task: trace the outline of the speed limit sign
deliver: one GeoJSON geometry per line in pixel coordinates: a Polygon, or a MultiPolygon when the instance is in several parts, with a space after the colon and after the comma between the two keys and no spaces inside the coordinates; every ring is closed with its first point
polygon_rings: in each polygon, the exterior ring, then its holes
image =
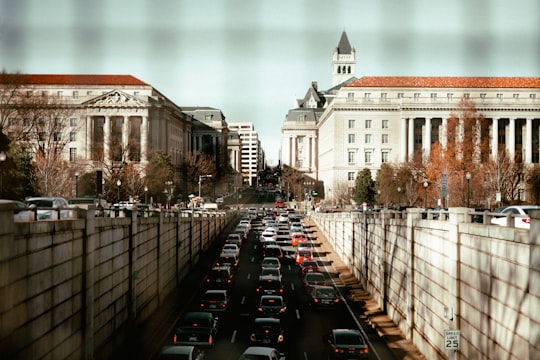
{"type": "Polygon", "coordinates": [[[444,346],[445,350],[459,350],[460,344],[460,331],[458,330],[451,330],[447,329],[449,330],[444,330],[444,346]]]}

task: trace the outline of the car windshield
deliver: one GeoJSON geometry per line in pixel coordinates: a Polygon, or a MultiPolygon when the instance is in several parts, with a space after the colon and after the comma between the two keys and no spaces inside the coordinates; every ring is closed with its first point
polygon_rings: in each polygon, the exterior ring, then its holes
{"type": "Polygon", "coordinates": [[[321,274],[315,274],[311,273],[306,275],[306,281],[309,282],[320,282],[324,281],[324,276],[321,274]]]}
{"type": "Polygon", "coordinates": [[[245,354],[240,357],[240,360],[268,360],[268,356],[264,355],[246,354],[245,354]]]}
{"type": "Polygon", "coordinates": [[[30,200],[26,202],[30,205],[34,205],[38,207],[47,207],[52,208],[53,206],[53,201],[51,200],[39,199],[35,199],[37,200],[30,200]]]}
{"type": "Polygon", "coordinates": [[[281,306],[282,304],[282,302],[280,298],[264,298],[264,296],[261,300],[261,305],[264,306],[281,306]]]}
{"type": "Polygon", "coordinates": [[[316,290],[316,294],[317,296],[326,297],[335,297],[335,294],[333,289],[328,289],[324,288],[322,289],[318,289],[316,290]]]}
{"type": "Polygon", "coordinates": [[[362,339],[359,335],[352,333],[340,333],[335,335],[335,340],[337,344],[350,345],[363,345],[364,343],[362,339]]]}

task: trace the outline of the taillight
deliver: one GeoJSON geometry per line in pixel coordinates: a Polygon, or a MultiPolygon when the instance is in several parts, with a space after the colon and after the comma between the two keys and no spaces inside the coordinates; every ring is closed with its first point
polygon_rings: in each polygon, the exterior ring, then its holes
{"type": "Polygon", "coordinates": [[[177,335],[175,334],[173,338],[173,343],[176,343],[177,339],[177,335]]]}
{"type": "Polygon", "coordinates": [[[253,333],[250,337],[250,341],[255,342],[256,340],[255,336],[253,333]]]}
{"type": "Polygon", "coordinates": [[[278,338],[278,343],[282,343],[284,340],[284,339],[283,335],[279,335],[278,338]]]}
{"type": "Polygon", "coordinates": [[[530,218],[523,218],[522,221],[526,224],[530,224],[530,218]]]}
{"type": "Polygon", "coordinates": [[[213,344],[213,336],[210,335],[208,341],[210,345],[213,344]]]}

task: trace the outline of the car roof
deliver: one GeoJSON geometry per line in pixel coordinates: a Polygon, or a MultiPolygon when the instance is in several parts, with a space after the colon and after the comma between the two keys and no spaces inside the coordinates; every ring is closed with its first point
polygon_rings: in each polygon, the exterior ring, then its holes
{"type": "Polygon", "coordinates": [[[172,346],[166,346],[162,348],[161,353],[162,354],[186,355],[188,355],[192,353],[194,349],[194,346],[170,345],[172,346]]]}
{"type": "Polygon", "coordinates": [[[255,324],[262,323],[269,323],[280,324],[280,319],[276,318],[266,317],[262,318],[255,318],[254,322],[255,324]]]}
{"type": "Polygon", "coordinates": [[[273,348],[267,347],[251,346],[253,347],[249,347],[244,351],[243,355],[261,355],[270,356],[272,353],[277,351],[277,350],[273,348]]]}

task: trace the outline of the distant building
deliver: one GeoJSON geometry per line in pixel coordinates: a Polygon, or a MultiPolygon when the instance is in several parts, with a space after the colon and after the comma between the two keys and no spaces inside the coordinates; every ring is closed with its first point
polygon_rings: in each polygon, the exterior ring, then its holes
{"type": "Polygon", "coordinates": [[[490,136],[490,157],[496,159],[500,147],[506,149],[511,157],[524,164],[538,166],[540,162],[540,116],[538,112],[540,105],[540,78],[426,77],[372,76],[354,78],[355,49],[350,46],[344,32],[333,55],[333,88],[322,92],[313,85],[295,109],[290,109],[282,128],[282,138],[281,161],[305,172],[330,188],[337,182],[346,182],[352,188],[358,172],[365,168],[371,169],[374,178],[381,164],[388,162],[404,162],[412,160],[417,154],[428,155],[432,144],[439,141],[443,144],[446,140],[446,125],[451,114],[459,111],[460,101],[464,98],[474,102],[477,112],[490,121],[489,130],[484,136],[490,136]]]}
{"type": "Polygon", "coordinates": [[[251,186],[257,186],[257,176],[260,169],[261,169],[264,162],[264,155],[262,150],[260,141],[254,127],[253,123],[245,122],[239,122],[235,123],[229,123],[229,131],[238,133],[241,140],[241,171],[244,184],[251,186]]]}

